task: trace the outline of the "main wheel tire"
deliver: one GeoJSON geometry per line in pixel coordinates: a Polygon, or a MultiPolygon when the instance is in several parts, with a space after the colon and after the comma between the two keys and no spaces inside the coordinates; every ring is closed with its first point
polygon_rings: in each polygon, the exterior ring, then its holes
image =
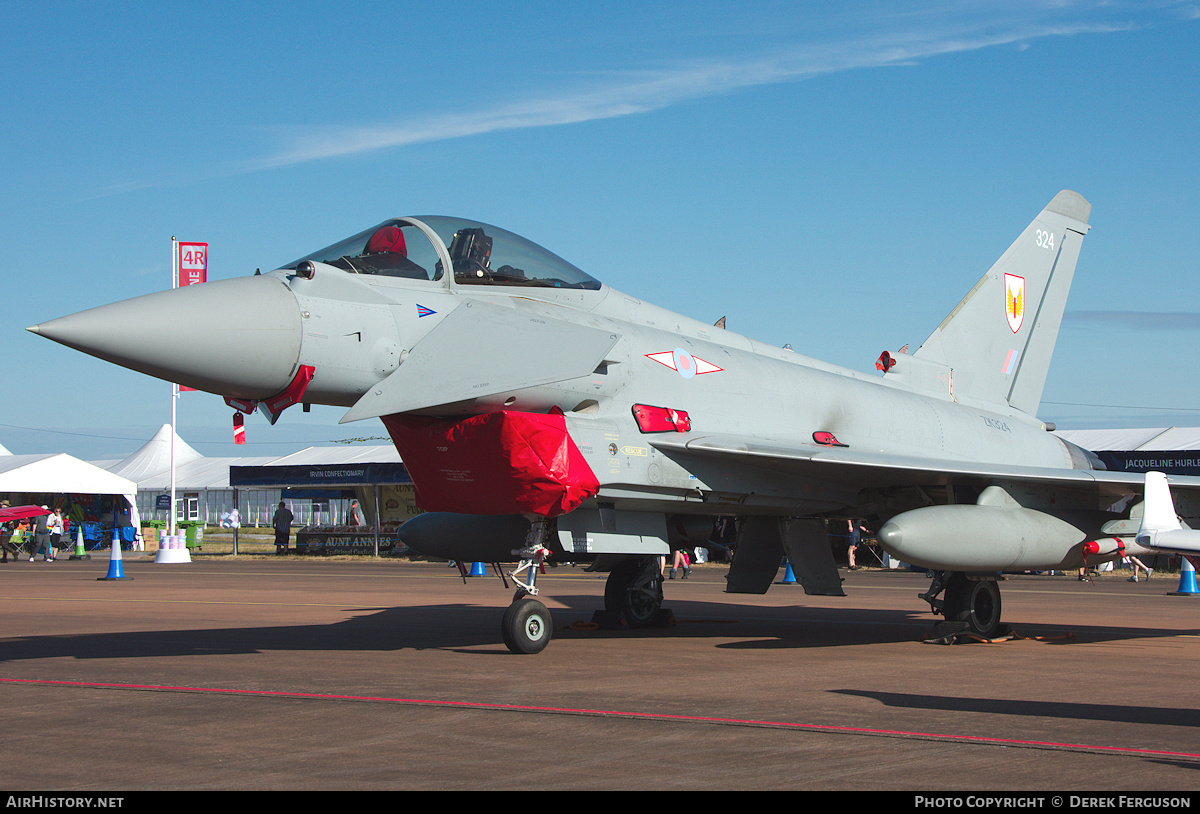
{"type": "Polygon", "coordinates": [[[661,574],[658,570],[656,557],[623,560],[613,567],[605,587],[605,609],[611,613],[620,613],[631,628],[651,627],[657,621],[663,598],[661,574]]]}
{"type": "Polygon", "coordinates": [[[1001,616],[1001,599],[999,587],[995,579],[971,580],[964,573],[956,572],[952,576],[946,589],[944,613],[946,620],[965,622],[972,632],[984,638],[991,638],[999,631],[1001,616]]]}
{"type": "Polygon", "coordinates": [[[509,650],[515,653],[530,654],[539,652],[547,646],[552,636],[553,624],[550,612],[541,602],[528,597],[515,602],[506,609],[501,626],[502,637],[509,650]]]}

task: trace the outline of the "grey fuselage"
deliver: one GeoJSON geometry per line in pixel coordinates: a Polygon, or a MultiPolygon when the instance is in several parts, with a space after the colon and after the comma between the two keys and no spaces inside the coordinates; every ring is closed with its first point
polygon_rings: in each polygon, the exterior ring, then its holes
{"type": "MultiPolygon", "coordinates": [[[[691,419],[690,437],[746,432],[785,444],[814,446],[814,432],[829,432],[850,450],[897,456],[1020,466],[1067,468],[1080,465],[1064,443],[1027,415],[991,411],[892,384],[884,377],[841,368],[658,308],[605,286],[593,291],[516,290],[498,286],[443,286],[430,282],[360,277],[320,265],[311,280],[283,272],[271,273],[295,294],[304,327],[297,363],[311,365],[318,371],[305,397],[310,402],[350,406],[388,375],[437,324],[466,302],[479,301],[620,336],[601,364],[589,375],[532,387],[508,388],[474,398],[439,397],[437,379],[426,381],[428,405],[417,411],[440,415],[470,415],[504,409],[539,413],[557,406],[565,412],[569,431],[601,483],[600,500],[658,502],[664,510],[704,513],[727,502],[726,510],[810,513],[855,509],[861,484],[805,479],[748,466],[681,465],[652,445],[657,435],[640,432],[630,410],[635,403],[686,411],[691,419]],[[688,376],[651,357],[678,349],[716,369],[688,376]],[[418,304],[437,313],[419,317],[418,304]],[[353,309],[345,303],[356,288],[353,309]]],[[[492,336],[516,358],[537,351],[521,336],[492,336]]]]}

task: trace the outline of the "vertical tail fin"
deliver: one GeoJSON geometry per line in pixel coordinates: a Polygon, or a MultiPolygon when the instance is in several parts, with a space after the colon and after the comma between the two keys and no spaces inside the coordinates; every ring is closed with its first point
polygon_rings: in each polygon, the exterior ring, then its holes
{"type": "Polygon", "coordinates": [[[924,343],[913,356],[948,368],[951,393],[959,399],[1011,407],[1035,415],[1039,404],[1083,237],[1087,233],[1091,206],[1080,194],[1066,190],[1059,192],[924,343]]]}

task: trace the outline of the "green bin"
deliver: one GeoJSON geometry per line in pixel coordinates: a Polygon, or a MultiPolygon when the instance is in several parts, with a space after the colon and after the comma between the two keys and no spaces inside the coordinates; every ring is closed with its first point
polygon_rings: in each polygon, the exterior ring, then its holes
{"type": "Polygon", "coordinates": [[[178,527],[185,531],[185,544],[187,549],[198,549],[202,548],[203,533],[202,528],[202,524],[195,522],[186,522],[180,523],[178,527]]]}

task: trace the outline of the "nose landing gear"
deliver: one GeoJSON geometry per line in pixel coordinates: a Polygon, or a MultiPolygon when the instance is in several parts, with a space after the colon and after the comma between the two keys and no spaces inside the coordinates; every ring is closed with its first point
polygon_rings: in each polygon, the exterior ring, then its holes
{"type": "Polygon", "coordinates": [[[537,599],[536,579],[545,557],[551,552],[543,545],[546,534],[552,531],[552,525],[546,517],[533,520],[524,548],[514,551],[520,558],[518,565],[509,575],[518,588],[513,601],[504,613],[501,623],[502,640],[511,652],[523,654],[538,653],[548,645],[552,637],[553,625],[552,617],[547,607],[537,599]]]}

